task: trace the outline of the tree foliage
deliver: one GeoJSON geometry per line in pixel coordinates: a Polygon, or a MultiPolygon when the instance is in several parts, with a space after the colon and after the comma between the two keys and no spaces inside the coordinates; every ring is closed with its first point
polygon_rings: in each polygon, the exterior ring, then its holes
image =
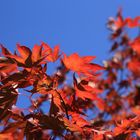
{"type": "Polygon", "coordinates": [[[111,30],[110,38],[112,45],[110,51],[110,57],[104,61],[104,66],[101,66],[92,62],[95,58],[95,56],[79,56],[78,53],[74,53],[68,56],[60,51],[59,46],[55,46],[53,49],[47,44],[43,42],[39,45],[35,45],[32,50],[28,47],[17,44],[17,49],[13,54],[1,44],[0,71],[0,121],[1,126],[0,137],[1,140],[21,140],[25,138],[28,140],[53,140],[55,139],[70,140],[133,140],[140,139],[140,34],[139,36],[140,17],[130,18],[131,17],[123,18],[120,10],[115,18],[110,18],[106,26],[111,30]],[[60,65],[52,75],[49,75],[47,70],[48,63],[54,63],[55,61],[59,61],[60,65]],[[27,108],[22,108],[16,104],[20,96],[27,96],[29,107],[27,108]],[[45,107],[49,111],[43,111],[45,107]],[[69,76],[72,80],[68,81],[69,76]],[[48,105],[44,105],[44,103],[48,103],[48,105]]]}

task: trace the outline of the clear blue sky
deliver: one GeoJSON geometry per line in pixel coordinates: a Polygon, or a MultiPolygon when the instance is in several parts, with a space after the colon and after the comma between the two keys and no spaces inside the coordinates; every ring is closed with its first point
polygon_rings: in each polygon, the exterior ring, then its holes
{"type": "Polygon", "coordinates": [[[60,49],[68,54],[75,52],[78,52],[82,55],[96,55],[97,57],[96,62],[101,63],[101,61],[107,57],[107,50],[109,49],[108,38],[109,32],[106,28],[106,24],[108,17],[116,15],[119,6],[123,7],[123,12],[125,16],[130,16],[134,17],[140,14],[140,0],[0,0],[0,43],[4,44],[8,48],[12,51],[15,47],[16,43],[20,43],[27,46],[31,47],[35,44],[39,44],[42,41],[46,41],[49,45],[53,46],[56,44],[60,44],[60,49]]]}

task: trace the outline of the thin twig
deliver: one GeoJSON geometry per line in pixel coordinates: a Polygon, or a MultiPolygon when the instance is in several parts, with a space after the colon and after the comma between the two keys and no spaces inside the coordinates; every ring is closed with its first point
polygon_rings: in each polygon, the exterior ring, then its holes
{"type": "Polygon", "coordinates": [[[69,118],[67,107],[62,97],[59,92],[55,89],[56,92],[59,96],[64,106],[67,118],[68,120],[69,118]]]}

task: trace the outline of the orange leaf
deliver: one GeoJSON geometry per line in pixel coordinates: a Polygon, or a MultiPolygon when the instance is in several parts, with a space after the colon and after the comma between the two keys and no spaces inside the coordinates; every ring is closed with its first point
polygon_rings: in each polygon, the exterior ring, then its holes
{"type": "Polygon", "coordinates": [[[135,133],[140,137],[140,129],[138,129],[135,133]]]}
{"type": "Polygon", "coordinates": [[[114,130],[114,135],[116,136],[124,132],[126,132],[126,128],[127,130],[129,126],[130,127],[132,122],[130,121],[132,120],[130,120],[124,119],[126,120],[122,120],[121,124],[116,124],[118,125],[114,130]]]}
{"type": "Polygon", "coordinates": [[[91,88],[87,88],[90,90],[86,90],[84,87],[84,85],[83,87],[80,83],[78,84],[76,79],[74,75],[73,74],[74,85],[75,93],[76,91],[76,96],[84,100],[87,98],[93,100],[100,101],[101,100],[97,95],[97,93],[98,89],[97,92],[95,88],[95,92],[93,87],[91,92],[91,88]]]}
{"type": "Polygon", "coordinates": [[[129,17],[125,19],[125,22],[129,28],[132,28],[140,26],[140,16],[137,17],[133,19],[129,18],[129,17]]]}
{"type": "Polygon", "coordinates": [[[137,107],[134,107],[131,109],[134,114],[136,115],[140,115],[140,108],[136,106],[137,107]]]}
{"type": "Polygon", "coordinates": [[[59,46],[55,46],[53,51],[52,47],[51,49],[49,45],[43,42],[42,44],[43,48],[44,46],[43,55],[47,55],[46,58],[47,61],[51,62],[55,62],[59,57],[59,46]]]}
{"type": "Polygon", "coordinates": [[[134,28],[140,26],[140,21],[139,23],[140,19],[140,16],[138,16],[133,19],[129,17],[128,17],[125,19],[124,20],[122,16],[122,12],[120,9],[117,16],[117,20],[113,20],[114,23],[116,27],[116,29],[124,28],[122,27],[127,26],[130,28],[134,28]]]}
{"type": "Polygon", "coordinates": [[[10,65],[0,66],[0,72],[9,73],[13,72],[17,70],[17,68],[16,64],[8,64],[10,65]]]}
{"type": "Polygon", "coordinates": [[[86,125],[87,126],[91,124],[81,116],[78,114],[73,112],[69,112],[69,115],[73,116],[72,117],[72,122],[75,123],[80,127],[84,127],[86,125]]]}
{"type": "Polygon", "coordinates": [[[17,66],[15,62],[14,64],[14,61],[12,61],[9,59],[4,57],[0,57],[0,72],[9,73],[13,72],[17,70],[17,66]]]}
{"type": "Polygon", "coordinates": [[[115,24],[117,28],[117,29],[121,28],[126,25],[125,24],[125,23],[121,14],[121,10],[119,10],[117,17],[117,21],[116,19],[115,24]]]}
{"type": "Polygon", "coordinates": [[[83,131],[82,128],[75,124],[74,124],[69,120],[65,118],[63,118],[64,124],[68,130],[69,128],[70,131],[77,132],[82,132],[83,131]]]}
{"type": "Polygon", "coordinates": [[[140,37],[138,37],[134,39],[130,44],[130,45],[133,49],[135,51],[139,54],[140,54],[140,37]]]}
{"type": "Polygon", "coordinates": [[[20,46],[18,43],[17,45],[17,49],[20,54],[22,58],[24,58],[25,61],[29,56],[30,54],[31,56],[31,50],[25,46],[20,46]]]}
{"type": "Polygon", "coordinates": [[[2,53],[4,56],[8,55],[12,55],[11,54],[8,49],[7,49],[2,45],[0,45],[1,49],[2,49],[2,53]]]}
{"type": "Polygon", "coordinates": [[[133,58],[135,59],[131,59],[131,61],[129,61],[127,67],[128,65],[128,69],[132,71],[135,75],[139,75],[140,73],[140,63],[137,59],[133,58]]]}
{"type": "Polygon", "coordinates": [[[14,139],[12,135],[12,133],[1,133],[0,136],[0,140],[14,140],[14,139]]]}
{"type": "Polygon", "coordinates": [[[82,57],[82,58],[85,63],[89,63],[90,62],[97,57],[95,56],[86,56],[82,57]]]}
{"type": "Polygon", "coordinates": [[[42,46],[35,45],[32,50],[32,61],[34,62],[38,61],[41,57],[42,51],[42,46]]]}
{"type": "Polygon", "coordinates": [[[76,53],[74,53],[69,56],[65,56],[67,55],[65,53],[64,56],[62,60],[63,60],[63,62],[67,69],[69,69],[78,73],[82,73],[88,75],[96,74],[94,73],[98,71],[98,70],[102,70],[104,68],[96,64],[90,63],[95,57],[96,56],[89,56],[81,57],[76,53]]]}

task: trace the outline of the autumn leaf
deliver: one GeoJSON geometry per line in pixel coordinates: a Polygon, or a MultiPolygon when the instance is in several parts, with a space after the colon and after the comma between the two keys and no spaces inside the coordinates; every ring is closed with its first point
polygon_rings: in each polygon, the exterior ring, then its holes
{"type": "Polygon", "coordinates": [[[29,69],[35,66],[42,65],[40,64],[45,64],[46,62],[45,57],[46,59],[47,54],[43,54],[42,50],[42,46],[35,45],[32,50],[32,52],[28,47],[24,46],[20,46],[18,43],[17,45],[18,55],[17,53],[13,54],[8,51],[7,49],[2,46],[1,49],[2,47],[2,52],[5,57],[14,63],[14,65],[18,65],[17,66],[26,68],[26,70],[31,70],[29,69]]]}
{"type": "Polygon", "coordinates": [[[70,56],[66,56],[66,54],[63,54],[63,56],[64,56],[62,60],[67,69],[69,69],[73,71],[78,73],[82,73],[87,75],[91,75],[96,73],[97,71],[102,70],[103,70],[103,67],[100,66],[96,64],[90,63],[95,57],[96,56],[89,56],[81,57],[76,53],[71,54],[70,56]]]}
{"type": "Polygon", "coordinates": [[[133,19],[129,17],[125,19],[125,21],[128,27],[131,28],[139,27],[140,25],[140,16],[138,16],[133,19]]]}
{"type": "Polygon", "coordinates": [[[99,140],[103,140],[104,138],[103,134],[97,134],[95,132],[92,140],[96,140],[94,139],[99,140]]]}
{"type": "Polygon", "coordinates": [[[10,58],[13,60],[20,66],[27,65],[31,64],[31,59],[30,61],[31,54],[31,50],[25,46],[20,46],[18,43],[17,45],[17,49],[19,53],[19,55],[15,54],[17,53],[13,54],[8,54],[4,56],[10,58]]]}
{"type": "Polygon", "coordinates": [[[140,63],[137,59],[133,58],[132,60],[128,62],[127,66],[130,71],[136,75],[138,75],[139,77],[140,73],[140,63]]]}
{"type": "Polygon", "coordinates": [[[126,26],[130,28],[132,28],[139,27],[140,25],[140,21],[139,23],[140,19],[140,16],[138,16],[134,18],[126,17],[128,18],[123,18],[122,14],[122,10],[120,8],[119,12],[118,10],[117,19],[111,19],[110,25],[111,24],[115,24],[112,26],[115,26],[111,29],[114,29],[116,31],[126,26]]]}
{"type": "Polygon", "coordinates": [[[45,59],[46,60],[49,62],[54,62],[58,59],[60,55],[59,54],[59,46],[55,46],[54,49],[50,48],[51,47],[47,44],[43,42],[41,45],[43,46],[44,50],[43,51],[43,55],[47,54],[45,55],[47,55],[45,59]]]}
{"type": "Polygon", "coordinates": [[[138,129],[135,133],[140,137],[140,129],[138,129]]]}
{"type": "Polygon", "coordinates": [[[100,90],[95,88],[90,86],[91,85],[83,85],[82,82],[83,82],[82,80],[79,84],[77,81],[75,75],[73,75],[74,87],[77,98],[78,97],[84,100],[89,99],[93,101],[95,101],[97,107],[102,110],[104,109],[104,102],[100,97],[99,99],[98,94],[102,91],[100,90]]]}
{"type": "Polygon", "coordinates": [[[38,61],[38,60],[42,58],[42,46],[35,45],[32,50],[32,54],[31,58],[32,56],[32,61],[33,63],[38,61]]]}
{"type": "Polygon", "coordinates": [[[132,112],[136,115],[140,115],[140,107],[138,106],[131,108],[132,112]]]}
{"type": "Polygon", "coordinates": [[[129,17],[128,17],[124,19],[122,18],[121,13],[118,15],[116,22],[115,20],[115,26],[116,24],[117,28],[123,28],[125,26],[129,26],[127,27],[132,28],[139,27],[140,25],[139,20],[140,22],[140,16],[136,17],[133,19],[129,17]]]}
{"type": "Polygon", "coordinates": [[[9,87],[7,88],[5,88],[1,89],[0,100],[0,121],[7,122],[7,121],[10,117],[12,115],[10,111],[9,112],[9,108],[10,110],[15,103],[16,103],[17,99],[17,95],[18,95],[15,89],[13,89],[9,87]]]}
{"type": "Polygon", "coordinates": [[[17,70],[17,65],[14,63],[15,62],[7,58],[1,57],[0,60],[0,73],[4,73],[9,74],[13,72],[16,72],[17,70]]]}
{"type": "Polygon", "coordinates": [[[20,121],[14,122],[9,123],[9,124],[3,131],[3,133],[8,133],[12,132],[13,133],[18,129],[24,129],[27,123],[27,121],[22,121],[24,120],[20,121]]]}
{"type": "Polygon", "coordinates": [[[86,126],[90,126],[90,124],[85,118],[84,120],[84,116],[81,116],[77,113],[73,112],[69,112],[69,115],[73,116],[72,117],[72,122],[82,128],[82,127],[86,126]]]}
{"type": "Polygon", "coordinates": [[[11,55],[11,52],[1,44],[0,45],[2,52],[3,57],[4,56],[9,55],[11,55]]]}
{"type": "Polygon", "coordinates": [[[140,54],[140,37],[136,37],[133,41],[130,42],[130,45],[134,51],[138,54],[140,54]]]}
{"type": "Polygon", "coordinates": [[[130,120],[124,119],[126,120],[122,120],[121,123],[122,124],[117,124],[117,126],[114,130],[114,135],[116,136],[120,134],[125,132],[126,133],[128,132],[126,131],[130,128],[128,127],[131,127],[132,121],[130,120]]]}
{"type": "Polygon", "coordinates": [[[82,83],[78,83],[74,74],[73,76],[74,87],[77,97],[83,98],[81,99],[85,100],[87,98],[93,100],[97,99],[97,95],[95,94],[96,92],[95,90],[95,93],[93,88],[91,92],[91,88],[88,89],[90,90],[87,90],[84,88],[85,87],[80,84],[82,83]]]}
{"type": "Polygon", "coordinates": [[[23,58],[25,60],[31,55],[31,51],[28,47],[24,46],[22,46],[19,44],[17,44],[17,49],[22,59],[23,58]]]}
{"type": "Polygon", "coordinates": [[[83,129],[82,131],[82,128],[77,125],[72,123],[71,121],[66,118],[63,118],[64,125],[67,127],[65,128],[73,132],[78,132],[82,133],[83,129]]]}
{"type": "Polygon", "coordinates": [[[2,45],[0,45],[2,51],[1,54],[2,52],[2,57],[0,57],[0,72],[9,73],[15,72],[17,70],[17,66],[15,62],[16,61],[11,60],[13,59],[7,58],[6,57],[7,55],[11,55],[11,52],[2,45]]]}
{"type": "Polygon", "coordinates": [[[115,24],[117,28],[117,29],[121,28],[126,25],[126,24],[124,20],[121,13],[121,11],[120,9],[117,15],[117,18],[114,23],[115,23],[115,24]]]}
{"type": "Polygon", "coordinates": [[[12,134],[13,133],[8,132],[10,133],[0,133],[0,139],[3,140],[14,140],[14,138],[12,134]]]}

